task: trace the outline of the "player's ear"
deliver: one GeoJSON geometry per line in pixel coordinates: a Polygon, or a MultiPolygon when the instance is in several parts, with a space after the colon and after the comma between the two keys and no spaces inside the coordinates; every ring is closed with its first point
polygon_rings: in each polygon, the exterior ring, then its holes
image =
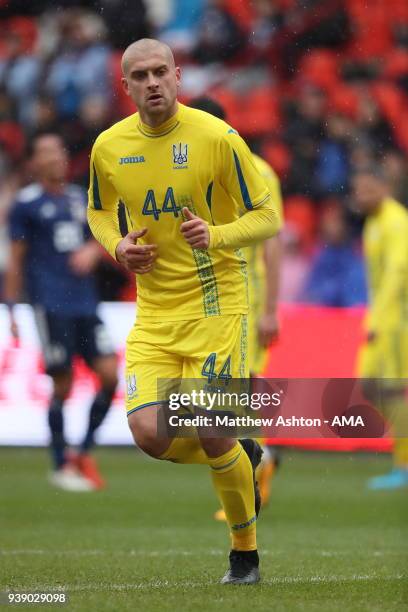
{"type": "Polygon", "coordinates": [[[177,66],[175,69],[176,78],[176,82],[178,88],[179,87],[181,82],[181,68],[177,66]]]}
{"type": "Polygon", "coordinates": [[[124,77],[122,77],[121,80],[122,86],[124,90],[127,95],[130,95],[128,80],[124,77]]]}

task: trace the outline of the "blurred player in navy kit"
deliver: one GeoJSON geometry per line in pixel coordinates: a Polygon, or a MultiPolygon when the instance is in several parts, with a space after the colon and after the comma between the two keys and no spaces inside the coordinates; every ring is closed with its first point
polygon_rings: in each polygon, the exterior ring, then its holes
{"type": "Polygon", "coordinates": [[[18,337],[18,329],[13,311],[14,304],[21,296],[24,283],[29,301],[33,306],[47,371],[53,381],[53,390],[49,405],[48,420],[51,436],[51,450],[54,468],[49,480],[54,486],[73,491],[94,490],[105,485],[89,452],[94,442],[94,434],[108,412],[117,384],[117,359],[104,326],[96,313],[98,299],[92,273],[100,257],[100,246],[92,239],[86,220],[87,194],[79,187],[67,183],[68,157],[61,138],[55,134],[44,134],[34,138],[30,159],[33,174],[38,181],[20,190],[9,215],[10,254],[5,276],[5,301],[9,305],[11,333],[18,337]],[[72,358],[79,354],[98,376],[100,387],[91,406],[88,428],[78,453],[67,453],[63,423],[63,406],[72,386],[72,358]]]}

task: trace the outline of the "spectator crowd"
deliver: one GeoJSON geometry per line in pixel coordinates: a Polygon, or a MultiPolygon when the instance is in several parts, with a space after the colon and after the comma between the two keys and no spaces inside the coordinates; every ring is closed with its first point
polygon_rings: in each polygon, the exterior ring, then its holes
{"type": "MultiPolygon", "coordinates": [[[[282,300],[341,306],[365,303],[366,297],[363,268],[359,245],[362,221],[354,206],[350,186],[353,170],[374,161],[381,164],[395,198],[408,205],[408,4],[407,0],[193,0],[40,0],[28,3],[23,0],[0,0],[0,228],[0,278],[7,251],[5,226],[8,210],[17,189],[30,181],[26,149],[34,134],[50,131],[62,134],[71,156],[70,181],[87,186],[90,149],[97,135],[116,121],[135,110],[121,88],[120,58],[124,47],[140,37],[158,37],[172,46],[183,72],[181,100],[187,103],[191,98],[204,94],[213,97],[225,107],[229,121],[256,151],[272,165],[281,179],[286,223],[283,231],[282,300]]],[[[103,270],[102,298],[110,299],[122,298],[127,279],[107,261],[103,270]]]]}

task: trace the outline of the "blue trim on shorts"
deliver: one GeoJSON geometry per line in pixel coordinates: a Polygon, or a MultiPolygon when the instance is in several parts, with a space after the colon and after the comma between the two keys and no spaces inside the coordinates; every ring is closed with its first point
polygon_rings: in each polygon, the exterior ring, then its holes
{"type": "Polygon", "coordinates": [[[156,400],[158,401],[149,402],[141,405],[127,412],[127,416],[128,416],[133,413],[149,406],[160,404],[166,404],[167,402],[167,400],[156,400]]]}

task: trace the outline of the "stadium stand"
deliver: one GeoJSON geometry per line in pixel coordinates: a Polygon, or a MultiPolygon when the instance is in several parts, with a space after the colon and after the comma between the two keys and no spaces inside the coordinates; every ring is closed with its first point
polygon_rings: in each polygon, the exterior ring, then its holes
{"type": "MultiPolygon", "coordinates": [[[[361,223],[352,207],[349,194],[351,168],[378,156],[391,175],[395,193],[407,205],[406,175],[408,148],[408,4],[403,0],[372,0],[368,6],[366,0],[338,0],[328,3],[321,0],[204,0],[194,3],[194,12],[183,0],[143,0],[114,3],[103,0],[52,1],[44,0],[29,5],[18,0],[0,0],[0,221],[2,226],[15,190],[29,180],[25,152],[27,143],[35,133],[57,128],[66,140],[72,159],[70,180],[87,185],[88,157],[95,135],[135,109],[121,87],[120,54],[132,38],[154,35],[173,45],[185,75],[181,93],[184,102],[203,92],[222,102],[230,121],[248,141],[250,146],[274,166],[281,179],[287,216],[299,236],[304,256],[310,259],[317,247],[319,219],[327,204],[335,200],[348,216],[351,242],[360,240],[361,223]]],[[[123,280],[115,290],[105,289],[104,298],[123,297],[123,280]]],[[[0,276],[7,246],[3,233],[0,239],[0,276]]]]}

